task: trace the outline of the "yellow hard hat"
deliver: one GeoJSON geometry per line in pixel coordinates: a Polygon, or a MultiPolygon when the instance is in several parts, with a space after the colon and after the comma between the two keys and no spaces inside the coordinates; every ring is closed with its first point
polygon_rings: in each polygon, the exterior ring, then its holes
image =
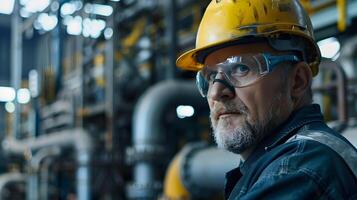
{"type": "Polygon", "coordinates": [[[211,52],[220,48],[231,45],[254,42],[260,39],[267,40],[273,48],[280,51],[289,50],[299,50],[302,54],[303,59],[308,63],[314,76],[318,73],[318,68],[321,58],[320,50],[314,40],[312,24],[309,17],[301,5],[298,0],[212,0],[206,10],[199,27],[196,39],[196,48],[181,55],[176,62],[177,66],[183,69],[197,71],[203,67],[204,58],[211,52]]]}

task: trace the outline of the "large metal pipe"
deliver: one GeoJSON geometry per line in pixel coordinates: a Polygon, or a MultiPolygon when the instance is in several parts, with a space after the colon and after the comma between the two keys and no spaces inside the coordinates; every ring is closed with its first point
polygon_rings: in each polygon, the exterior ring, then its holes
{"type": "MultiPolygon", "coordinates": [[[[21,85],[22,77],[22,29],[21,31],[22,21],[20,15],[20,5],[19,1],[14,1],[14,10],[12,15],[11,26],[11,78],[12,86],[16,92],[20,89],[21,85]]],[[[18,102],[16,97],[14,101],[15,106],[15,110],[12,116],[12,133],[13,137],[17,138],[20,133],[20,120],[21,116],[20,105],[18,102]]]]}
{"type": "Polygon", "coordinates": [[[82,129],[75,129],[73,130],[62,131],[57,133],[53,133],[49,135],[44,135],[37,138],[33,138],[22,140],[17,140],[13,138],[8,138],[4,140],[2,145],[5,152],[17,154],[24,154],[29,152],[38,150],[42,148],[55,147],[74,147],[76,151],[77,162],[78,166],[76,173],[77,185],[77,194],[79,200],[90,200],[90,155],[92,148],[91,138],[87,132],[82,129]]]}
{"type": "Polygon", "coordinates": [[[181,151],[182,155],[182,162],[180,166],[180,173],[181,179],[184,185],[191,194],[193,198],[197,198],[208,197],[224,192],[225,173],[239,166],[241,159],[240,155],[232,153],[214,146],[209,146],[204,143],[193,143],[185,146],[185,148],[181,151]]]}
{"type": "Polygon", "coordinates": [[[59,155],[61,151],[59,147],[53,147],[49,148],[44,148],[39,150],[31,159],[29,163],[30,164],[28,180],[27,187],[28,188],[27,193],[27,198],[30,200],[38,200],[39,198],[39,175],[39,171],[41,163],[44,159],[50,157],[59,155]]]}
{"type": "Polygon", "coordinates": [[[212,197],[223,193],[224,189],[225,173],[239,166],[241,159],[241,157],[237,154],[232,153],[214,146],[210,146],[202,141],[198,143],[190,143],[185,145],[185,146],[175,157],[167,171],[165,179],[164,198],[162,199],[196,199],[212,197]]]}
{"type": "Polygon", "coordinates": [[[166,67],[167,71],[166,78],[170,79],[174,78],[175,74],[177,74],[176,60],[177,56],[177,11],[177,0],[167,0],[169,1],[164,1],[166,2],[165,9],[166,23],[166,27],[168,46],[168,51],[169,65],[166,67]]]}
{"type": "Polygon", "coordinates": [[[3,199],[2,194],[3,196],[3,191],[6,186],[11,183],[25,183],[26,177],[25,175],[20,173],[14,172],[10,173],[0,175],[0,200],[1,200],[3,199]]]}
{"type": "Polygon", "coordinates": [[[159,181],[155,180],[156,174],[156,166],[159,162],[167,154],[167,150],[166,131],[162,121],[164,118],[164,114],[170,109],[175,109],[179,105],[191,105],[195,108],[202,108],[207,106],[206,100],[202,98],[198,92],[194,82],[168,80],[161,82],[148,90],[140,99],[134,111],[133,126],[133,147],[127,150],[129,160],[135,163],[134,170],[134,183],[128,186],[127,190],[129,198],[134,199],[142,198],[145,199],[156,199],[161,186],[159,181]]]}
{"type": "Polygon", "coordinates": [[[53,162],[53,157],[50,157],[44,160],[42,166],[41,164],[40,175],[41,179],[40,180],[40,186],[39,193],[40,200],[48,200],[49,192],[48,187],[49,189],[49,173],[50,167],[53,162]]]}

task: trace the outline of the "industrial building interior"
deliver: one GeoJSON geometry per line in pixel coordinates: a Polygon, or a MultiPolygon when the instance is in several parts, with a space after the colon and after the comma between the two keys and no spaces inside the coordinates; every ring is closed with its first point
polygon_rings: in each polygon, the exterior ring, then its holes
{"type": "MultiPolygon", "coordinates": [[[[223,199],[224,173],[239,165],[239,156],[216,148],[210,131],[209,110],[206,100],[200,96],[195,84],[195,73],[178,69],[174,63],[179,53],[194,47],[197,27],[210,0],[10,0],[0,0],[0,159],[0,200],[9,199],[45,200],[50,199],[66,200],[157,199],[223,199]]],[[[357,0],[299,0],[311,17],[319,47],[324,58],[320,66],[320,72],[313,82],[313,101],[320,104],[329,126],[338,131],[357,147],[357,0]]]]}

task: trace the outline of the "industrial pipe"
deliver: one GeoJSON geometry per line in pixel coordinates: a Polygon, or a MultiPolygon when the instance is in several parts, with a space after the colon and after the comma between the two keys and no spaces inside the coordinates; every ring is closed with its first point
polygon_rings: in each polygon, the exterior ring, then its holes
{"type": "MultiPolygon", "coordinates": [[[[14,8],[11,20],[11,83],[16,92],[20,89],[21,85],[22,77],[22,41],[23,41],[21,28],[22,24],[22,20],[20,14],[20,5],[19,1],[14,1],[14,8]]],[[[15,98],[14,102],[15,106],[15,110],[12,115],[12,136],[18,139],[20,132],[21,107],[17,98],[15,98]]]]}
{"type": "Polygon", "coordinates": [[[29,200],[38,200],[39,198],[39,190],[38,183],[39,183],[38,179],[38,174],[40,167],[42,161],[46,158],[60,155],[61,151],[59,147],[52,147],[50,148],[44,148],[39,150],[31,159],[29,163],[30,165],[28,180],[27,186],[28,190],[27,192],[27,196],[29,200]]]}
{"type": "Polygon", "coordinates": [[[167,16],[165,20],[166,22],[166,30],[168,45],[168,49],[169,65],[165,68],[167,69],[166,78],[170,79],[174,78],[175,74],[177,74],[176,60],[177,56],[177,11],[177,0],[168,0],[164,6],[165,10],[165,16],[167,16]]]}
{"type": "Polygon", "coordinates": [[[340,125],[339,131],[337,132],[341,132],[346,126],[348,122],[347,95],[347,80],[346,75],[342,67],[335,62],[328,60],[323,60],[320,66],[320,69],[325,69],[332,70],[336,76],[336,80],[335,82],[320,86],[316,86],[312,88],[315,91],[324,90],[332,88],[336,88],[337,90],[337,98],[338,117],[340,125]]]}
{"type": "Polygon", "coordinates": [[[165,113],[170,109],[174,109],[179,105],[192,105],[195,109],[198,108],[208,107],[205,99],[201,97],[194,83],[195,82],[179,81],[170,80],[161,82],[149,89],[140,99],[135,108],[133,120],[133,147],[127,150],[127,157],[130,162],[134,163],[134,182],[128,186],[127,191],[128,197],[132,199],[156,199],[161,187],[161,183],[155,179],[157,170],[155,168],[167,153],[167,145],[165,128],[162,123],[165,113]]]}
{"type": "Polygon", "coordinates": [[[341,32],[345,31],[347,26],[347,4],[346,0],[337,0],[338,17],[338,21],[337,26],[338,24],[338,30],[341,32]]]}
{"type": "Polygon", "coordinates": [[[213,146],[209,146],[205,143],[202,142],[198,143],[188,143],[175,157],[166,174],[164,187],[164,199],[191,199],[212,197],[218,194],[222,194],[224,190],[225,173],[239,166],[241,158],[239,155],[227,151],[213,146]]]}
{"type": "Polygon", "coordinates": [[[227,151],[213,146],[209,146],[204,143],[195,143],[186,145],[182,152],[183,157],[180,169],[181,180],[182,180],[185,186],[193,197],[194,198],[214,196],[212,195],[224,192],[225,173],[239,166],[241,159],[239,155],[227,151]]]}
{"type": "Polygon", "coordinates": [[[2,196],[4,188],[9,184],[12,183],[24,183],[26,179],[24,174],[19,173],[15,172],[11,172],[13,173],[8,173],[0,175],[0,200],[4,199],[3,198],[2,196]]]}
{"type": "Polygon", "coordinates": [[[341,63],[341,65],[346,72],[346,76],[347,75],[349,79],[357,76],[357,72],[355,68],[356,63],[355,59],[355,55],[357,51],[357,36],[352,36],[354,37],[351,37],[345,41],[341,48],[341,53],[339,58],[338,59],[339,63],[341,63]]]}
{"type": "Polygon", "coordinates": [[[182,162],[182,153],[178,153],[174,158],[169,165],[167,170],[166,173],[164,183],[164,196],[159,200],[165,200],[178,199],[182,200],[187,199],[191,199],[190,193],[189,192],[185,187],[181,179],[180,172],[180,165],[182,162]]]}
{"type": "Polygon", "coordinates": [[[48,200],[48,196],[49,178],[49,169],[54,159],[51,157],[44,160],[42,166],[41,164],[40,175],[41,178],[40,183],[40,192],[39,190],[40,196],[39,194],[40,200],[48,200]]]}
{"type": "Polygon", "coordinates": [[[90,200],[90,155],[92,147],[91,139],[88,133],[82,129],[75,129],[73,130],[68,130],[41,136],[37,138],[33,138],[22,140],[17,140],[11,137],[4,140],[2,145],[5,152],[19,154],[19,155],[38,150],[42,148],[53,147],[71,147],[71,146],[75,147],[77,158],[78,167],[76,172],[77,186],[77,190],[78,200],[90,200]]]}

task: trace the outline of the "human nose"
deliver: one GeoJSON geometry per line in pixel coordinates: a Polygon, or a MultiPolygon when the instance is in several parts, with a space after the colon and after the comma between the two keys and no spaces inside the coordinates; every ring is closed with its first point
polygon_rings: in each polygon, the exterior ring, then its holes
{"type": "Polygon", "coordinates": [[[223,73],[224,72],[218,72],[212,84],[209,86],[208,93],[207,97],[217,101],[229,99],[233,98],[235,95],[235,91],[233,86],[229,83],[228,83],[226,78],[223,73]]]}

